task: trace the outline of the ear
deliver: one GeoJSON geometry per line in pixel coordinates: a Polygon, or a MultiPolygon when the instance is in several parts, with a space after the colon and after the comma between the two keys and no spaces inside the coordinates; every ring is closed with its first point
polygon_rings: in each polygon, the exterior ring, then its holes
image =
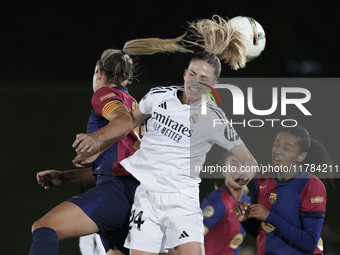
{"type": "Polygon", "coordinates": [[[300,163],[304,160],[305,160],[306,156],[307,156],[307,152],[302,152],[304,153],[299,154],[297,158],[297,162],[300,163]]]}
{"type": "Polygon", "coordinates": [[[103,76],[103,72],[99,69],[97,69],[97,79],[99,79],[99,81],[102,77],[103,76]]]}
{"type": "Polygon", "coordinates": [[[185,71],[183,75],[184,81],[185,79],[185,77],[187,73],[188,69],[185,69],[185,71]]]}

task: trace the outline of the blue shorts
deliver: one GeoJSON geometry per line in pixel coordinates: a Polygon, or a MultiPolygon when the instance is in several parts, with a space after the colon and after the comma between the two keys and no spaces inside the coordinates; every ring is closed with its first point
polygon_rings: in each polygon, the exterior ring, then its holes
{"type": "Polygon", "coordinates": [[[95,222],[98,227],[104,246],[106,250],[116,248],[125,254],[129,254],[129,250],[124,247],[124,242],[129,230],[129,220],[131,208],[134,200],[135,191],[139,184],[139,183],[133,176],[112,176],[100,175],[97,179],[96,186],[92,188],[88,191],[79,195],[73,197],[67,200],[77,205],[95,222]]]}

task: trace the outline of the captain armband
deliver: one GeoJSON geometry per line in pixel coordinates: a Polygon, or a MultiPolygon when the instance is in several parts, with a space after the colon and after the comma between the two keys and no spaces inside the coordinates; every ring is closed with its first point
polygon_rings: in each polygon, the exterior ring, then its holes
{"type": "Polygon", "coordinates": [[[114,111],[117,107],[124,106],[126,109],[126,107],[121,101],[117,100],[112,100],[114,101],[111,101],[105,104],[105,106],[103,108],[102,112],[102,116],[106,118],[107,120],[109,115],[112,111],[114,111]]]}

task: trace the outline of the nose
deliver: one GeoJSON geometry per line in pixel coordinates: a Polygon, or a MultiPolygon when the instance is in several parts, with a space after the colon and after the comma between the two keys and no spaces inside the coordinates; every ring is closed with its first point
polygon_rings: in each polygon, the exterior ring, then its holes
{"type": "Polygon", "coordinates": [[[278,155],[282,154],[282,147],[280,146],[273,146],[273,151],[272,149],[273,154],[280,154],[278,155]]]}

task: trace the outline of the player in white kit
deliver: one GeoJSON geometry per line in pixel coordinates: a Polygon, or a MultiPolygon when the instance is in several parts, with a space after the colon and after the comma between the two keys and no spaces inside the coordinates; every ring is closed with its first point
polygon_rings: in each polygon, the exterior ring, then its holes
{"type": "MultiPolygon", "coordinates": [[[[174,248],[176,254],[196,255],[204,254],[204,230],[202,213],[199,203],[199,173],[195,170],[204,163],[206,154],[215,143],[231,151],[244,166],[257,166],[256,161],[246,147],[232,126],[227,123],[213,127],[213,119],[226,119],[224,113],[207,97],[207,115],[201,115],[201,87],[203,83],[213,85],[220,73],[221,67],[219,59],[214,53],[213,49],[207,47],[204,51],[197,53],[192,59],[188,68],[184,74],[184,86],[159,87],[152,89],[141,101],[138,107],[131,111],[131,119],[119,122],[110,123],[104,128],[92,134],[78,134],[73,146],[78,144],[77,152],[97,152],[106,148],[110,144],[121,138],[121,134],[130,130],[139,123],[149,117],[146,133],[143,138],[140,149],[132,156],[120,162],[141,184],[136,190],[134,204],[131,212],[130,223],[131,229],[125,243],[133,255],[157,254],[166,250],[174,248]]],[[[227,29],[231,36],[225,39],[229,41],[236,35],[224,20],[220,19],[216,22],[218,29],[227,29]]],[[[228,60],[235,70],[243,64],[239,62],[246,59],[239,59],[242,54],[235,56],[231,53],[228,60]]],[[[74,163],[87,163],[85,155],[79,154],[74,163]]],[[[207,19],[191,25],[200,32],[200,27],[207,19]]],[[[243,176],[246,182],[253,177],[253,173],[243,176]]],[[[226,53],[231,45],[224,42],[226,53]]]]}

